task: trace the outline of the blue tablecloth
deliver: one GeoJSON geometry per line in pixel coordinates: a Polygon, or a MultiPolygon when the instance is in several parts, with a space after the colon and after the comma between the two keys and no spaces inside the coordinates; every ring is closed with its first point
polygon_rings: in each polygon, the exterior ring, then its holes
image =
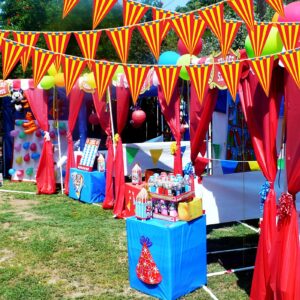
{"type": "Polygon", "coordinates": [[[206,217],[204,214],[202,217],[190,222],[170,222],[156,219],[152,219],[147,221],[141,221],[133,217],[126,220],[129,266],[129,272],[130,286],[135,289],[158,298],[170,300],[175,299],[192,291],[206,284],[207,280],[206,245],[206,217]],[[142,247],[140,240],[142,236],[150,239],[152,245],[149,250],[158,269],[162,277],[162,281],[158,284],[154,285],[150,285],[143,282],[137,277],[136,271],[136,267],[141,254],[142,247]]]}
{"type": "Polygon", "coordinates": [[[90,172],[81,170],[74,168],[70,168],[69,191],[69,197],[85,202],[90,203],[96,203],[103,202],[105,195],[105,186],[106,182],[105,177],[105,173],[96,171],[90,172]]]}

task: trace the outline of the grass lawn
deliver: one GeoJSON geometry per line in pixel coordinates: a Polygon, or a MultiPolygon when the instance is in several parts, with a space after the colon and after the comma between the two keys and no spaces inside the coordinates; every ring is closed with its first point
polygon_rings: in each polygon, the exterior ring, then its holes
{"type": "MultiPolygon", "coordinates": [[[[128,278],[127,251],[125,221],[113,219],[111,211],[106,211],[98,206],[84,204],[80,203],[60,194],[47,196],[17,193],[13,194],[0,192],[0,299],[154,299],[129,288],[128,278]]],[[[258,237],[256,233],[237,223],[207,227],[207,243],[208,251],[256,246],[258,237]]],[[[213,277],[208,278],[208,286],[219,299],[248,299],[252,276],[252,271],[213,277]]],[[[243,252],[238,252],[214,255],[208,255],[208,273],[215,272],[227,269],[254,265],[256,249],[243,252]]],[[[6,180],[2,189],[11,189],[36,192],[36,185],[25,183],[12,183],[6,180]]],[[[199,289],[194,292],[180,299],[212,299],[205,291],[199,289]]]]}

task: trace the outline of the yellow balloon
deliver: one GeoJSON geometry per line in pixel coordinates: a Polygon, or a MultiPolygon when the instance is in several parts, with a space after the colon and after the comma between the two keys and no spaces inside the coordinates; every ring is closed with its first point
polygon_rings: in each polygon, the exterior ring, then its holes
{"type": "Polygon", "coordinates": [[[89,72],[86,76],[86,83],[92,88],[96,88],[96,84],[94,74],[92,71],[90,74],[89,72]]]}
{"type": "Polygon", "coordinates": [[[55,85],[58,87],[63,87],[65,86],[64,73],[57,73],[54,77],[55,85]]]}
{"type": "Polygon", "coordinates": [[[54,63],[49,67],[48,71],[47,71],[50,76],[54,76],[58,73],[54,64],[54,63]]]}
{"type": "MultiPolygon", "coordinates": [[[[279,15],[276,11],[272,19],[272,22],[278,22],[279,15]]],[[[273,26],[276,26],[276,24],[273,24],[273,26]]]]}

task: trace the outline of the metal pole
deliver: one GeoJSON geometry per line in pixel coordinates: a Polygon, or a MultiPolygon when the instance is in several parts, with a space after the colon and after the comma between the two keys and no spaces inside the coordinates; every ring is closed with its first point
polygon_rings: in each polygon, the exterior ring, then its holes
{"type": "Polygon", "coordinates": [[[115,157],[116,150],[116,146],[114,136],[115,138],[115,133],[113,119],[112,108],[110,92],[110,88],[108,86],[106,94],[109,106],[110,116],[111,125],[112,135],[113,146],[114,156],[115,157]]]}

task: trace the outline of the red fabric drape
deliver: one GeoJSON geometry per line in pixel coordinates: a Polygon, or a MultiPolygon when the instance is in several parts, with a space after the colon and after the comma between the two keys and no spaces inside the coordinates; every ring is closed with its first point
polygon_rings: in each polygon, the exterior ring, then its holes
{"type": "Polygon", "coordinates": [[[114,155],[112,142],[111,135],[111,125],[109,109],[107,109],[107,104],[105,98],[100,100],[97,91],[93,95],[93,100],[97,115],[98,116],[100,125],[107,135],[107,149],[108,149],[106,161],[106,183],[105,198],[102,205],[103,209],[112,209],[114,201],[113,184],[114,155]]]}
{"type": "Polygon", "coordinates": [[[130,104],[130,92],[128,88],[122,87],[118,87],[116,88],[117,108],[117,131],[120,135],[121,134],[126,124],[128,117],[129,108],[130,104]]]}
{"type": "Polygon", "coordinates": [[[170,129],[176,142],[177,149],[174,155],[174,174],[182,174],[182,167],[181,148],[181,144],[180,121],[180,94],[178,88],[175,88],[174,92],[170,101],[169,106],[167,103],[164,94],[159,84],[158,89],[158,97],[161,108],[161,110],[170,129]]]}
{"type": "Polygon", "coordinates": [[[75,161],[73,145],[73,140],[72,135],[77,119],[84,96],[84,92],[79,88],[78,84],[76,84],[71,91],[68,98],[69,100],[69,108],[68,125],[67,144],[68,142],[67,155],[66,171],[65,182],[65,194],[69,194],[69,186],[70,168],[76,167],[75,166],[75,161]]]}
{"type": "MultiPolygon", "coordinates": [[[[276,283],[275,287],[277,300],[296,300],[300,299],[299,275],[300,275],[299,252],[299,239],[298,218],[295,204],[292,208],[291,215],[279,220],[278,224],[278,228],[276,248],[276,257],[274,257],[274,262],[277,262],[276,275],[276,283]]],[[[291,76],[285,71],[285,87],[284,91],[285,95],[286,117],[286,162],[287,174],[288,190],[295,200],[296,193],[300,191],[300,150],[299,127],[300,105],[299,106],[300,90],[295,84],[291,76]]]]}
{"type": "Polygon", "coordinates": [[[273,72],[269,98],[266,96],[258,81],[256,76],[250,71],[247,77],[241,80],[239,87],[239,93],[242,106],[251,137],[253,146],[258,163],[264,175],[271,185],[270,191],[265,202],[263,220],[261,226],[261,232],[258,246],[252,286],[250,298],[254,300],[263,299],[272,299],[272,290],[270,284],[270,278],[272,270],[271,259],[271,251],[272,251],[276,234],[276,195],[274,189],[274,183],[277,171],[277,156],[276,141],[279,111],[281,101],[283,92],[283,76],[282,69],[276,65],[273,72]]]}
{"type": "Polygon", "coordinates": [[[205,162],[199,158],[197,158],[199,151],[203,157],[206,151],[206,142],[205,142],[207,130],[208,130],[209,126],[216,103],[218,94],[218,89],[209,89],[204,97],[202,104],[201,105],[199,101],[193,84],[191,84],[190,114],[190,130],[191,152],[191,160],[195,168],[195,174],[200,177],[206,166],[205,162]]]}
{"type": "MultiPolygon", "coordinates": [[[[42,150],[38,167],[36,175],[37,187],[37,193],[42,194],[52,194],[56,192],[56,186],[54,168],[53,149],[53,145],[51,141],[45,140],[42,150]]],[[[48,96],[46,91],[39,89],[29,89],[24,92],[29,103],[34,116],[38,123],[38,124],[43,131],[49,131],[48,118],[48,96]]]]}

